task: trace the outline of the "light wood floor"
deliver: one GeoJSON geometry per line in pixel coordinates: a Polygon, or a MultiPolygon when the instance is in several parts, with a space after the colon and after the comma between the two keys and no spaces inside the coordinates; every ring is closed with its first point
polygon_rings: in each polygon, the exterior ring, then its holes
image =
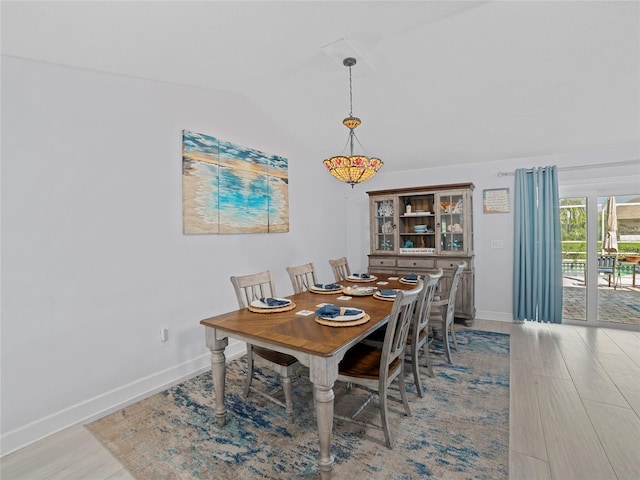
{"type": "MultiPolygon", "coordinates": [[[[476,320],[472,328],[511,334],[510,479],[569,480],[640,479],[640,332],[566,325],[516,324],[476,320]]],[[[0,479],[5,480],[124,480],[133,478],[85,428],[79,424],[3,458],[0,479]]]]}

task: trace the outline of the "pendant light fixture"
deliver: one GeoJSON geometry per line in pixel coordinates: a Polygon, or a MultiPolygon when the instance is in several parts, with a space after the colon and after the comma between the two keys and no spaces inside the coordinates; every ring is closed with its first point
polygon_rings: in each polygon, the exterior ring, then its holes
{"type": "Polygon", "coordinates": [[[349,85],[350,107],[349,116],[344,119],[342,123],[349,129],[348,142],[350,148],[350,152],[349,156],[340,155],[324,160],[324,164],[330,173],[339,180],[349,184],[353,187],[356,184],[364,182],[373,177],[380,169],[384,163],[378,158],[361,155],[354,155],[354,139],[362,147],[354,132],[355,128],[361,124],[361,120],[353,116],[352,99],[353,101],[352,88],[352,74],[351,69],[356,63],[356,58],[349,57],[344,59],[343,64],[349,68],[349,85]]]}

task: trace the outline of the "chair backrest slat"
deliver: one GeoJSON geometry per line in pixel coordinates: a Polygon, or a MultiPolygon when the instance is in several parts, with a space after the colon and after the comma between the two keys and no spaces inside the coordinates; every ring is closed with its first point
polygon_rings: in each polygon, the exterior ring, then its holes
{"type": "Polygon", "coordinates": [[[267,271],[259,273],[241,276],[232,276],[231,281],[233,285],[240,308],[247,308],[252,301],[261,298],[276,297],[275,281],[270,271],[267,271]]]}
{"type": "Polygon", "coordinates": [[[334,274],[335,281],[338,282],[344,281],[347,277],[351,275],[351,271],[346,257],[342,257],[337,259],[329,260],[331,266],[334,274]]]}
{"type": "Polygon", "coordinates": [[[615,267],[616,261],[616,257],[614,256],[598,256],[597,259],[598,268],[614,269],[615,267]]]}
{"type": "Polygon", "coordinates": [[[313,263],[310,263],[302,265],[285,268],[289,275],[292,285],[294,293],[301,293],[310,289],[308,288],[317,283],[317,274],[313,263]]]}
{"type": "Polygon", "coordinates": [[[381,364],[381,368],[388,368],[391,363],[396,359],[404,355],[408,333],[413,317],[419,296],[424,287],[424,282],[420,278],[417,285],[414,289],[397,292],[390,315],[386,330],[382,353],[381,364]]]}
{"type": "Polygon", "coordinates": [[[413,330],[413,334],[416,340],[420,332],[426,328],[427,328],[429,320],[433,298],[439,282],[443,274],[443,270],[441,268],[433,274],[426,274],[424,288],[419,297],[414,316],[413,330]]]}
{"type": "Polygon", "coordinates": [[[467,265],[466,262],[461,262],[457,267],[453,277],[450,289],[446,315],[446,323],[448,324],[452,323],[454,319],[454,315],[456,294],[463,270],[465,269],[467,265]]]}

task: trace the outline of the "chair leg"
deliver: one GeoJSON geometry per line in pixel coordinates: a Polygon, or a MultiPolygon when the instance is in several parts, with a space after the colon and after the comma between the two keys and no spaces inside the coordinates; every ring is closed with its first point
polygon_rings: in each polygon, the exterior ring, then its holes
{"type": "Polygon", "coordinates": [[[430,377],[434,377],[434,374],[430,358],[429,351],[429,343],[427,339],[427,341],[423,346],[424,350],[424,355],[425,361],[428,371],[428,373],[430,377]]]}
{"type": "Polygon", "coordinates": [[[451,337],[453,341],[456,352],[458,352],[459,351],[457,342],[455,334],[455,331],[453,323],[450,325],[451,333],[451,337]]]}
{"type": "Polygon", "coordinates": [[[410,354],[411,358],[412,368],[414,378],[414,382],[416,389],[418,397],[423,397],[423,392],[420,378],[419,373],[419,365],[418,361],[419,353],[419,349],[412,345],[410,354]]]}
{"type": "Polygon", "coordinates": [[[450,365],[452,363],[452,359],[449,342],[449,327],[448,329],[446,325],[443,325],[442,333],[443,337],[443,340],[445,351],[447,361],[450,365]]]}
{"type": "Polygon", "coordinates": [[[379,397],[380,409],[381,420],[385,438],[387,448],[392,449],[393,445],[390,430],[388,423],[387,391],[386,385],[381,385],[378,393],[379,397]]]}
{"type": "Polygon", "coordinates": [[[252,349],[251,345],[247,344],[247,371],[244,384],[244,395],[246,399],[248,397],[252,381],[253,373],[253,360],[252,349]]]}
{"type": "Polygon", "coordinates": [[[282,376],[282,380],[283,388],[285,399],[285,410],[287,415],[293,415],[292,396],[292,382],[291,377],[287,375],[288,376],[282,376]]]}
{"type": "Polygon", "coordinates": [[[399,388],[402,401],[405,411],[406,416],[411,416],[411,410],[409,405],[408,400],[406,389],[405,379],[405,375],[404,362],[401,366],[401,371],[399,377],[399,388]]]}

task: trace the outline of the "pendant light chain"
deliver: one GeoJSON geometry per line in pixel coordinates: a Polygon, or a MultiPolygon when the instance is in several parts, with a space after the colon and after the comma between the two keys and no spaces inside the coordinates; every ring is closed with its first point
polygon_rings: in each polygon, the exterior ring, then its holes
{"type": "MultiPolygon", "coordinates": [[[[353,101],[352,84],[352,66],[353,65],[349,64],[349,86],[350,108],[349,117],[353,117],[353,109],[352,105],[353,101]]],[[[354,139],[355,135],[354,128],[350,128],[349,133],[350,155],[353,156],[354,154],[354,139]]]]}
{"type": "Polygon", "coordinates": [[[350,109],[349,116],[352,117],[353,115],[353,109],[352,105],[353,103],[352,82],[352,67],[353,66],[349,65],[349,89],[350,105],[350,109]]]}

